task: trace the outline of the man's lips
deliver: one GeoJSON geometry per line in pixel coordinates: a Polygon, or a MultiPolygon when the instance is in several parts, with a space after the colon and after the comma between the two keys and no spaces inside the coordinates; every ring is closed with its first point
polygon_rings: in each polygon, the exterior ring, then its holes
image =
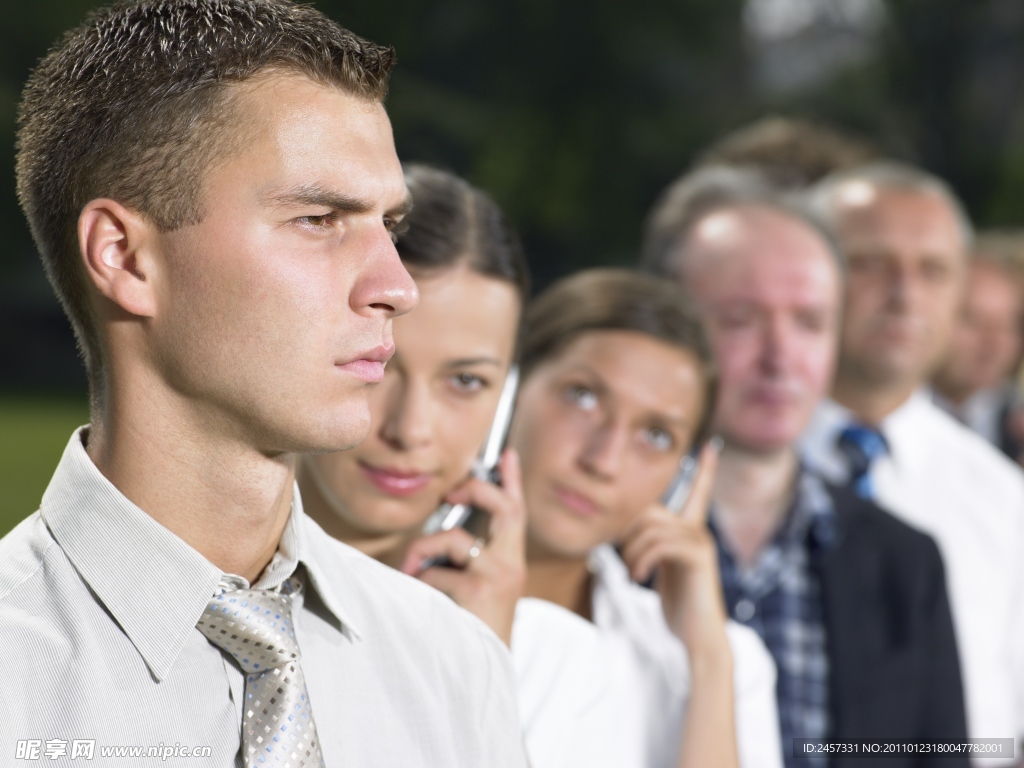
{"type": "Polygon", "coordinates": [[[559,484],[555,484],[553,489],[556,497],[564,507],[580,516],[589,518],[594,517],[600,513],[600,507],[592,500],[586,496],[559,484]]]}
{"type": "Polygon", "coordinates": [[[784,389],[768,387],[761,388],[755,387],[747,391],[746,396],[748,401],[757,405],[769,407],[785,407],[791,405],[800,401],[800,394],[792,389],[784,389]]]}
{"type": "Polygon", "coordinates": [[[395,496],[407,496],[422,490],[434,477],[433,473],[403,470],[396,468],[385,468],[375,467],[360,461],[358,466],[366,478],[376,487],[385,493],[395,496]]]}
{"type": "Polygon", "coordinates": [[[377,383],[383,380],[385,365],[394,353],[395,349],[394,344],[379,345],[379,346],[365,352],[358,354],[355,358],[345,362],[339,362],[335,364],[336,368],[347,372],[368,383],[377,383]]]}

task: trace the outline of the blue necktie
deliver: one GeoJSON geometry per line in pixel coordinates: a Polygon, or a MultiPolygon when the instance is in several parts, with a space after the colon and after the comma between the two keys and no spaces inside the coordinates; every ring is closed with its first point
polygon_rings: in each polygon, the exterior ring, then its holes
{"type": "Polygon", "coordinates": [[[838,447],[846,459],[849,471],[848,484],[863,499],[873,499],[875,490],[872,480],[871,469],[874,461],[888,452],[888,446],[884,437],[878,430],[861,425],[851,425],[842,430],[837,440],[838,447]]]}

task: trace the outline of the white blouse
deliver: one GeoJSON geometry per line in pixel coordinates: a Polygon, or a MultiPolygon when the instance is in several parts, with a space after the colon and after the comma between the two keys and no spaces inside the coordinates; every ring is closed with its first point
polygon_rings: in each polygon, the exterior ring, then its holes
{"type": "Polygon", "coordinates": [[[611,659],[608,644],[592,623],[553,603],[535,598],[522,598],[517,605],[512,633],[511,650],[519,688],[519,707],[530,768],[622,768],[624,764],[617,752],[619,744],[615,728],[615,709],[613,681],[608,672],[611,659]]]}
{"type": "MultiPolygon", "coordinates": [[[[511,648],[519,686],[519,702],[530,768],[667,768],[676,765],[690,686],[686,649],[665,623],[658,594],[632,582],[624,565],[611,547],[601,547],[592,554],[590,567],[594,576],[593,623],[547,601],[524,597],[517,606],[511,648]]],[[[782,768],[775,691],[775,666],[768,652],[754,631],[729,621],[726,628],[733,655],[737,736],[741,768],[782,768]]]]}
{"type": "MultiPolygon", "coordinates": [[[[616,672],[618,736],[631,760],[620,764],[644,768],[666,768],[676,765],[691,682],[686,648],[665,623],[659,594],[632,582],[625,565],[611,546],[602,546],[592,553],[590,567],[594,577],[593,620],[607,642],[616,672]]],[[[728,620],[726,630],[734,661],[735,713],[739,760],[742,768],[782,768],[782,759],[775,689],[776,671],[772,658],[758,636],[750,629],[728,620]]]]}

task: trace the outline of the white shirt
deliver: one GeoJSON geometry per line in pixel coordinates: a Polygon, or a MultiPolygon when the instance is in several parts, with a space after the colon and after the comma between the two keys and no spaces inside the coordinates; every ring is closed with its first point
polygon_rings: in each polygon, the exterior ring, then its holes
{"type": "Polygon", "coordinates": [[[935,391],[931,392],[932,399],[938,407],[979,434],[990,443],[998,447],[1002,439],[1002,420],[1006,413],[1007,406],[1013,395],[1013,390],[1007,386],[978,390],[959,405],[953,403],[935,391]]]}
{"type": "Polygon", "coordinates": [[[615,728],[616,705],[612,680],[609,676],[610,654],[603,636],[594,625],[571,612],[550,602],[533,598],[522,598],[517,604],[512,634],[511,650],[518,678],[520,710],[530,768],[623,768],[615,728]]]}
{"type": "MultiPolygon", "coordinates": [[[[244,674],[194,627],[224,574],[200,554],[129,501],[97,470],[84,450],[81,429],[73,435],[39,509],[0,541],[0,746],[7,761],[20,740],[63,740],[67,754],[49,765],[78,765],[69,752],[72,740],[93,740],[97,765],[128,764],[103,758],[103,748],[178,744],[212,748],[206,766],[239,766],[244,674]]],[[[432,588],[387,567],[330,538],[303,513],[296,488],[292,512],[275,557],[257,586],[273,589],[301,565],[307,585],[295,607],[293,618],[314,719],[327,766],[397,767],[525,766],[511,658],[502,643],[484,624],[432,588]]],[[[171,759],[161,765],[197,765],[195,759],[171,759]]]]}
{"type": "MultiPolygon", "coordinates": [[[[943,557],[965,691],[969,736],[977,738],[1009,738],[1024,734],[1024,709],[1021,705],[1024,640],[1019,623],[1024,615],[1024,477],[1019,468],[979,436],[936,407],[925,391],[918,392],[879,425],[889,445],[889,454],[877,460],[871,470],[877,503],[907,523],[933,536],[943,557]]],[[[855,418],[848,410],[829,400],[821,404],[803,441],[807,462],[836,484],[846,482],[847,471],[836,442],[839,432],[855,418]]]]}
{"type": "MultiPolygon", "coordinates": [[[[666,625],[658,593],[633,583],[624,564],[609,545],[594,550],[590,565],[594,578],[593,621],[604,634],[612,648],[619,694],[619,734],[633,760],[622,766],[665,768],[676,765],[690,689],[688,660],[685,647],[666,625]]],[[[782,768],[782,760],[775,688],[776,672],[773,660],[758,636],[751,630],[729,620],[726,627],[734,662],[735,714],[739,757],[741,768],[782,768]]]]}

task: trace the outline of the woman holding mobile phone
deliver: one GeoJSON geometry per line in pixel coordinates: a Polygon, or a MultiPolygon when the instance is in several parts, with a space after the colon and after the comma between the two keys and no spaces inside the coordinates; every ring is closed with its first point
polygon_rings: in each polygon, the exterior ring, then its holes
{"type": "Polygon", "coordinates": [[[406,169],[406,181],[415,205],[398,240],[398,250],[421,292],[418,308],[394,322],[395,354],[371,399],[371,433],[360,446],[345,452],[304,457],[298,478],[305,511],[333,536],[398,569],[406,561],[409,545],[423,537],[423,525],[442,502],[471,503],[490,514],[490,529],[485,541],[458,528],[429,538],[435,553],[459,567],[431,567],[410,572],[485,621],[510,646],[520,685],[520,711],[531,768],[622,767],[611,733],[604,641],[591,625],[558,606],[536,599],[522,599],[526,576],[525,517],[517,455],[506,450],[499,465],[501,486],[470,477],[470,470],[490,428],[502,389],[515,357],[523,304],[528,291],[527,266],[515,234],[497,206],[481,192],[450,173],[415,164],[406,169]],[[553,626],[558,639],[547,636],[553,626]]]}
{"type": "MultiPolygon", "coordinates": [[[[781,766],[781,754],[774,692],[775,672],[770,656],[753,631],[727,621],[718,575],[715,545],[705,523],[717,453],[705,445],[690,494],[678,515],[658,503],[704,426],[713,396],[713,367],[697,318],[677,290],[657,279],[621,270],[593,270],[562,280],[536,299],[527,312],[521,354],[522,384],[510,443],[522,454],[523,492],[529,517],[527,594],[553,601],[592,622],[610,643],[618,675],[616,729],[638,766],[781,766]],[[638,586],[654,576],[657,591],[638,586]]],[[[406,566],[436,551],[429,539],[412,544],[406,566]]]]}

